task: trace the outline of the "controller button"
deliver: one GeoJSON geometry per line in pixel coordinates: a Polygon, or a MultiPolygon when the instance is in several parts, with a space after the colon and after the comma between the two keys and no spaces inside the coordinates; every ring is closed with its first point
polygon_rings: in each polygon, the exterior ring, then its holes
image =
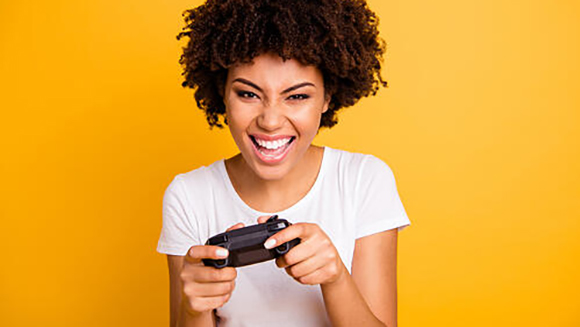
{"type": "Polygon", "coordinates": [[[287,227],[283,222],[277,222],[279,223],[272,224],[268,226],[268,231],[272,231],[273,232],[281,230],[287,227]]]}
{"type": "Polygon", "coordinates": [[[228,238],[227,234],[222,234],[224,235],[219,235],[215,240],[217,244],[221,244],[226,243],[228,242],[228,238]]]}

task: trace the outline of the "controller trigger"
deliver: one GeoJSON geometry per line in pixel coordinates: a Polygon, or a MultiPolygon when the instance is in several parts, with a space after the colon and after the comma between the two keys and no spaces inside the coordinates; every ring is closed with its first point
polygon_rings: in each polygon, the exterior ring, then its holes
{"type": "Polygon", "coordinates": [[[266,223],[272,222],[278,218],[278,215],[274,215],[272,216],[268,219],[266,223]]]}

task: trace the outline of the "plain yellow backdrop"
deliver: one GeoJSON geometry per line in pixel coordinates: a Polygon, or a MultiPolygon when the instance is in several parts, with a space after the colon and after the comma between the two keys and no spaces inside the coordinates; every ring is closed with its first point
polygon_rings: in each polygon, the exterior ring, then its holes
{"type": "MultiPolygon", "coordinates": [[[[372,153],[389,164],[396,175],[399,192],[413,225],[399,234],[399,319],[402,326],[580,326],[580,5],[578,1],[552,1],[372,0],[369,6],[379,14],[381,33],[389,45],[383,74],[390,86],[341,113],[338,126],[321,132],[315,143],[357,152],[372,153]]],[[[0,326],[168,326],[168,277],[165,257],[155,251],[161,226],[161,202],[163,193],[173,176],[237,153],[227,130],[209,130],[202,114],[195,106],[191,90],[181,88],[180,43],[174,38],[183,25],[181,13],[200,1],[100,1],[0,1],[0,215],[0,326]]]]}

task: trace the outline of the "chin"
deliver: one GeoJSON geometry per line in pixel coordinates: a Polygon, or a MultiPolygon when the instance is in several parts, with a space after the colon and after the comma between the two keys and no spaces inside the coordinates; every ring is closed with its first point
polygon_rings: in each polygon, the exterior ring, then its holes
{"type": "Polygon", "coordinates": [[[257,177],[263,180],[273,181],[282,179],[288,174],[290,169],[287,168],[287,165],[271,166],[263,165],[254,162],[251,168],[257,177]]]}
{"type": "Polygon", "coordinates": [[[298,151],[300,147],[299,142],[292,142],[297,138],[291,137],[287,145],[279,145],[279,149],[265,149],[258,144],[253,138],[251,142],[244,144],[245,152],[244,158],[249,167],[259,179],[272,181],[282,179],[291,172],[298,151]]]}

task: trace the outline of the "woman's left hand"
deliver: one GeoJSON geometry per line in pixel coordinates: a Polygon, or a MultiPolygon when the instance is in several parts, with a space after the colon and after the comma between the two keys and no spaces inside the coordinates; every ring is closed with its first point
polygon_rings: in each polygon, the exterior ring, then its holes
{"type": "MultiPolygon", "coordinates": [[[[270,237],[265,243],[265,247],[270,249],[297,238],[301,238],[301,242],[284,255],[276,259],[276,265],[281,268],[285,268],[286,272],[297,281],[302,284],[314,285],[319,284],[332,284],[344,277],[348,272],[341,259],[334,245],[330,239],[318,225],[313,223],[297,223],[290,226],[270,237]]],[[[269,217],[259,217],[258,223],[264,223],[269,217]]]]}

